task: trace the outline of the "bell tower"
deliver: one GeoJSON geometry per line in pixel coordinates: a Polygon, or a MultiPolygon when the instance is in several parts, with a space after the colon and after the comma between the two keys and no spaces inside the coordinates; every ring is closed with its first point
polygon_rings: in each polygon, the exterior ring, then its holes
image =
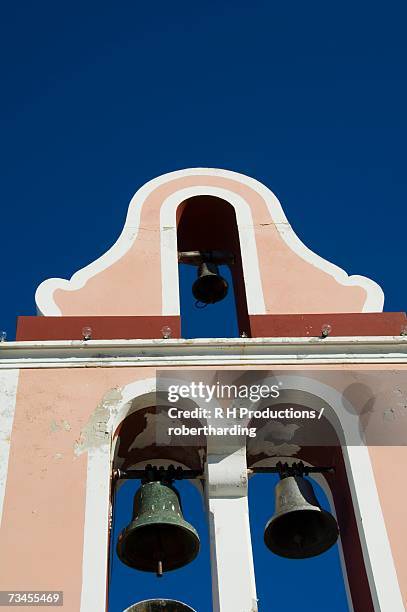
{"type": "MultiPolygon", "coordinates": [[[[393,488],[407,460],[407,376],[407,321],[405,313],[384,313],[382,288],[365,276],[351,275],[306,247],[292,229],[275,194],[257,180],[231,171],[194,167],[160,176],[141,187],[131,200],[122,233],[110,250],[68,279],[51,278],[39,285],[35,296],[39,316],[19,316],[16,341],[0,343],[0,518],[0,592],[63,592],[63,607],[70,612],[110,612],[112,557],[137,576],[165,574],[194,563],[201,553],[200,540],[192,517],[184,513],[180,481],[188,481],[200,497],[209,536],[213,612],[274,612],[258,597],[248,499],[252,479],[271,473],[278,475],[275,510],[265,525],[264,542],[268,554],[292,560],[292,572],[301,571],[301,561],[338,546],[350,610],[357,612],[404,612],[407,595],[407,567],[404,487],[393,488]],[[199,308],[211,309],[232,295],[238,331],[237,337],[183,337],[184,322],[180,295],[180,265],[195,269],[190,290],[199,308]],[[126,526],[114,537],[115,506],[118,492],[131,480],[138,481],[126,526]],[[323,508],[318,498],[317,485],[325,492],[331,508],[323,508]]],[[[138,588],[140,577],[132,586],[122,612],[206,612],[188,599],[188,589],[176,600],[153,588],[147,598],[138,588]]]]}

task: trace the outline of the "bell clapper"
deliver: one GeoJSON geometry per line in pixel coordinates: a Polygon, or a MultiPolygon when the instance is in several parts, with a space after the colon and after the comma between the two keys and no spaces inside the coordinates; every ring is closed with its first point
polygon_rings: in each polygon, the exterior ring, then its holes
{"type": "Polygon", "coordinates": [[[164,558],[163,549],[163,545],[161,535],[161,531],[158,527],[156,538],[157,538],[156,542],[157,554],[157,567],[156,574],[157,578],[159,578],[163,577],[163,563],[162,559],[164,558]]]}

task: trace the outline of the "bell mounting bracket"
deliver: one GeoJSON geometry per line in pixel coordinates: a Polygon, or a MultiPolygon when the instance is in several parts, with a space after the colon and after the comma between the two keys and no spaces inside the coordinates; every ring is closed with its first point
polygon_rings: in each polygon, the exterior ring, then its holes
{"type": "Polygon", "coordinates": [[[198,266],[204,263],[212,263],[216,265],[226,264],[231,265],[235,263],[235,259],[233,254],[229,252],[220,250],[214,250],[202,251],[196,250],[198,251],[190,251],[178,252],[178,262],[181,263],[198,266]]]}
{"type": "Polygon", "coordinates": [[[251,468],[251,473],[278,473],[281,479],[291,476],[307,476],[311,473],[325,473],[334,472],[336,468],[329,466],[307,466],[301,461],[290,464],[279,461],[274,467],[255,467],[251,468]]]}
{"type": "Polygon", "coordinates": [[[162,466],[155,466],[148,464],[144,469],[136,470],[130,470],[126,471],[118,469],[113,470],[113,480],[115,481],[123,479],[140,479],[143,484],[158,481],[170,484],[175,480],[190,479],[195,479],[203,475],[202,470],[186,470],[180,466],[176,467],[172,464],[166,467],[162,466]]]}
{"type": "MultiPolygon", "coordinates": [[[[128,479],[140,479],[143,483],[158,481],[165,482],[170,484],[175,480],[203,478],[203,470],[193,470],[185,469],[180,466],[176,467],[172,464],[166,467],[162,466],[155,466],[148,464],[145,468],[128,470],[114,469],[112,475],[113,481],[128,479]]],[[[331,473],[335,471],[335,468],[331,466],[307,466],[301,461],[290,464],[279,461],[275,466],[265,467],[252,467],[247,470],[249,474],[258,473],[278,473],[281,479],[291,476],[307,476],[313,473],[331,473]]]]}

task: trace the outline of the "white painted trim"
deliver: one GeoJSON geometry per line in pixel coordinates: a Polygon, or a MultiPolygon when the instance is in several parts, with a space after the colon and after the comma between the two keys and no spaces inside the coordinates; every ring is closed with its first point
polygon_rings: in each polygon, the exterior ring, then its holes
{"type": "Polygon", "coordinates": [[[207,446],[207,457],[205,467],[205,495],[208,518],[212,584],[213,612],[224,612],[239,610],[243,612],[257,612],[257,599],[247,496],[248,490],[248,479],[245,438],[236,439],[235,443],[225,449],[221,439],[209,436],[207,446]]]}
{"type": "Polygon", "coordinates": [[[348,474],[351,472],[352,476],[349,480],[353,504],[355,512],[370,589],[377,612],[405,612],[404,605],[385,524],[368,449],[363,446],[349,446],[344,449],[344,459],[348,474]]]}
{"type": "Polygon", "coordinates": [[[216,197],[227,201],[235,210],[241,250],[243,273],[246,291],[248,314],[264,314],[266,310],[263,294],[254,228],[250,206],[242,197],[231,191],[218,188],[197,185],[193,187],[176,191],[164,201],[160,211],[162,299],[162,315],[176,315],[180,314],[177,245],[177,233],[176,212],[179,205],[188,198],[205,195],[216,197]]]}
{"type": "MultiPolygon", "coordinates": [[[[151,406],[151,399],[155,400],[156,384],[156,377],[149,378],[135,381],[128,384],[121,389],[121,399],[116,408],[111,411],[111,417],[108,422],[108,431],[112,436],[127,416],[138,410],[151,406]],[[132,401],[137,399],[137,403],[132,401]]],[[[110,461],[113,462],[113,454],[110,461]]]]}
{"type": "Polygon", "coordinates": [[[106,600],[108,553],[110,493],[110,449],[108,445],[101,445],[100,447],[88,449],[87,458],[88,463],[87,468],[85,518],[82,563],[82,586],[80,612],[92,612],[105,610],[106,600]]]}
{"type": "Polygon", "coordinates": [[[220,365],[299,364],[347,363],[351,364],[386,363],[403,364],[407,363],[407,336],[390,336],[386,337],[330,337],[323,340],[316,338],[256,338],[238,339],[218,338],[214,339],[128,340],[80,341],[45,341],[0,343],[0,369],[44,367],[113,367],[201,365],[220,365]]]}
{"type": "Polygon", "coordinates": [[[244,357],[240,358],[226,357],[222,359],[209,357],[192,359],[188,358],[154,359],[148,358],[144,359],[124,360],[119,359],[113,360],[92,359],[68,362],[64,360],[28,360],[23,363],[19,361],[10,361],[5,364],[0,364],[0,370],[18,369],[92,368],[145,367],[167,368],[179,367],[228,366],[236,367],[243,366],[290,365],[305,366],[310,365],[314,366],[327,365],[333,366],[338,365],[375,365],[392,364],[403,367],[407,364],[407,357],[400,357],[396,355],[389,355],[385,356],[373,355],[368,358],[354,358],[353,354],[346,357],[336,355],[323,358],[310,358],[310,356],[288,357],[281,355],[276,355],[272,357],[244,357]]]}
{"type": "Polygon", "coordinates": [[[16,404],[16,399],[19,373],[19,369],[12,369],[0,373],[0,526],[1,526],[7,479],[9,456],[12,430],[16,404]]]}
{"type": "Polygon", "coordinates": [[[189,351],[191,347],[239,346],[248,348],[255,345],[288,345],[319,346],[322,352],[325,347],[334,345],[341,346],[346,345],[351,346],[383,345],[387,346],[396,345],[407,345],[407,335],[385,336],[353,336],[330,336],[323,339],[315,336],[297,337],[290,336],[278,337],[230,338],[155,339],[115,339],[93,340],[46,340],[24,341],[9,341],[0,343],[0,353],[18,349],[24,350],[49,348],[68,348],[85,350],[91,348],[120,348],[127,347],[145,349],[152,347],[159,347],[169,349],[176,347],[185,347],[189,351]]]}
{"type": "Polygon", "coordinates": [[[146,198],[157,188],[166,183],[180,178],[192,176],[216,176],[237,181],[252,188],[263,198],[269,210],[272,219],[281,237],[290,249],[303,259],[315,267],[331,275],[339,283],[345,286],[360,286],[365,289],[367,296],[362,312],[378,312],[383,309],[384,297],[382,289],[373,281],[363,276],[354,275],[350,276],[342,269],[324,259],[306,247],[296,235],[290,225],[277,198],[268,188],[258,181],[242,174],[226,170],[206,168],[192,168],[164,174],[148,182],[139,189],[131,200],[123,230],[115,244],[99,258],[74,274],[69,281],[57,278],[47,279],[37,289],[35,297],[38,313],[49,316],[58,316],[62,314],[54,299],[53,294],[56,289],[63,289],[67,291],[74,291],[83,287],[88,280],[120,259],[130,249],[138,235],[142,206],[146,198]]]}

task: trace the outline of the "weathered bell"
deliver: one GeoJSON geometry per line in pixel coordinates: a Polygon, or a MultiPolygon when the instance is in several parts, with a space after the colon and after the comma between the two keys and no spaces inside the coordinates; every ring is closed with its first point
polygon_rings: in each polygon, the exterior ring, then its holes
{"type": "Polygon", "coordinates": [[[122,612],[195,612],[192,608],[185,604],[181,602],[175,600],[163,599],[156,599],[152,600],[146,600],[135,604],[131,606],[122,612]]]}
{"type": "Polygon", "coordinates": [[[159,481],[154,481],[141,485],[134,498],[132,522],[120,533],[117,544],[117,553],[122,562],[133,568],[144,571],[156,572],[159,576],[165,571],[176,569],[189,563],[197,556],[200,546],[199,536],[193,526],[183,518],[179,494],[172,485],[159,481]]]}
{"type": "Polygon", "coordinates": [[[298,559],[316,556],[328,550],[336,541],[338,537],[338,527],[335,518],[328,512],[320,507],[317,500],[310,482],[301,476],[288,476],[279,481],[275,490],[275,513],[265,527],[264,540],[267,547],[276,554],[284,557],[298,559]]]}
{"type": "Polygon", "coordinates": [[[228,283],[219,273],[218,267],[216,264],[209,262],[204,262],[198,266],[198,279],[193,283],[192,292],[196,300],[208,304],[218,302],[226,297],[228,290],[228,283]]]}

